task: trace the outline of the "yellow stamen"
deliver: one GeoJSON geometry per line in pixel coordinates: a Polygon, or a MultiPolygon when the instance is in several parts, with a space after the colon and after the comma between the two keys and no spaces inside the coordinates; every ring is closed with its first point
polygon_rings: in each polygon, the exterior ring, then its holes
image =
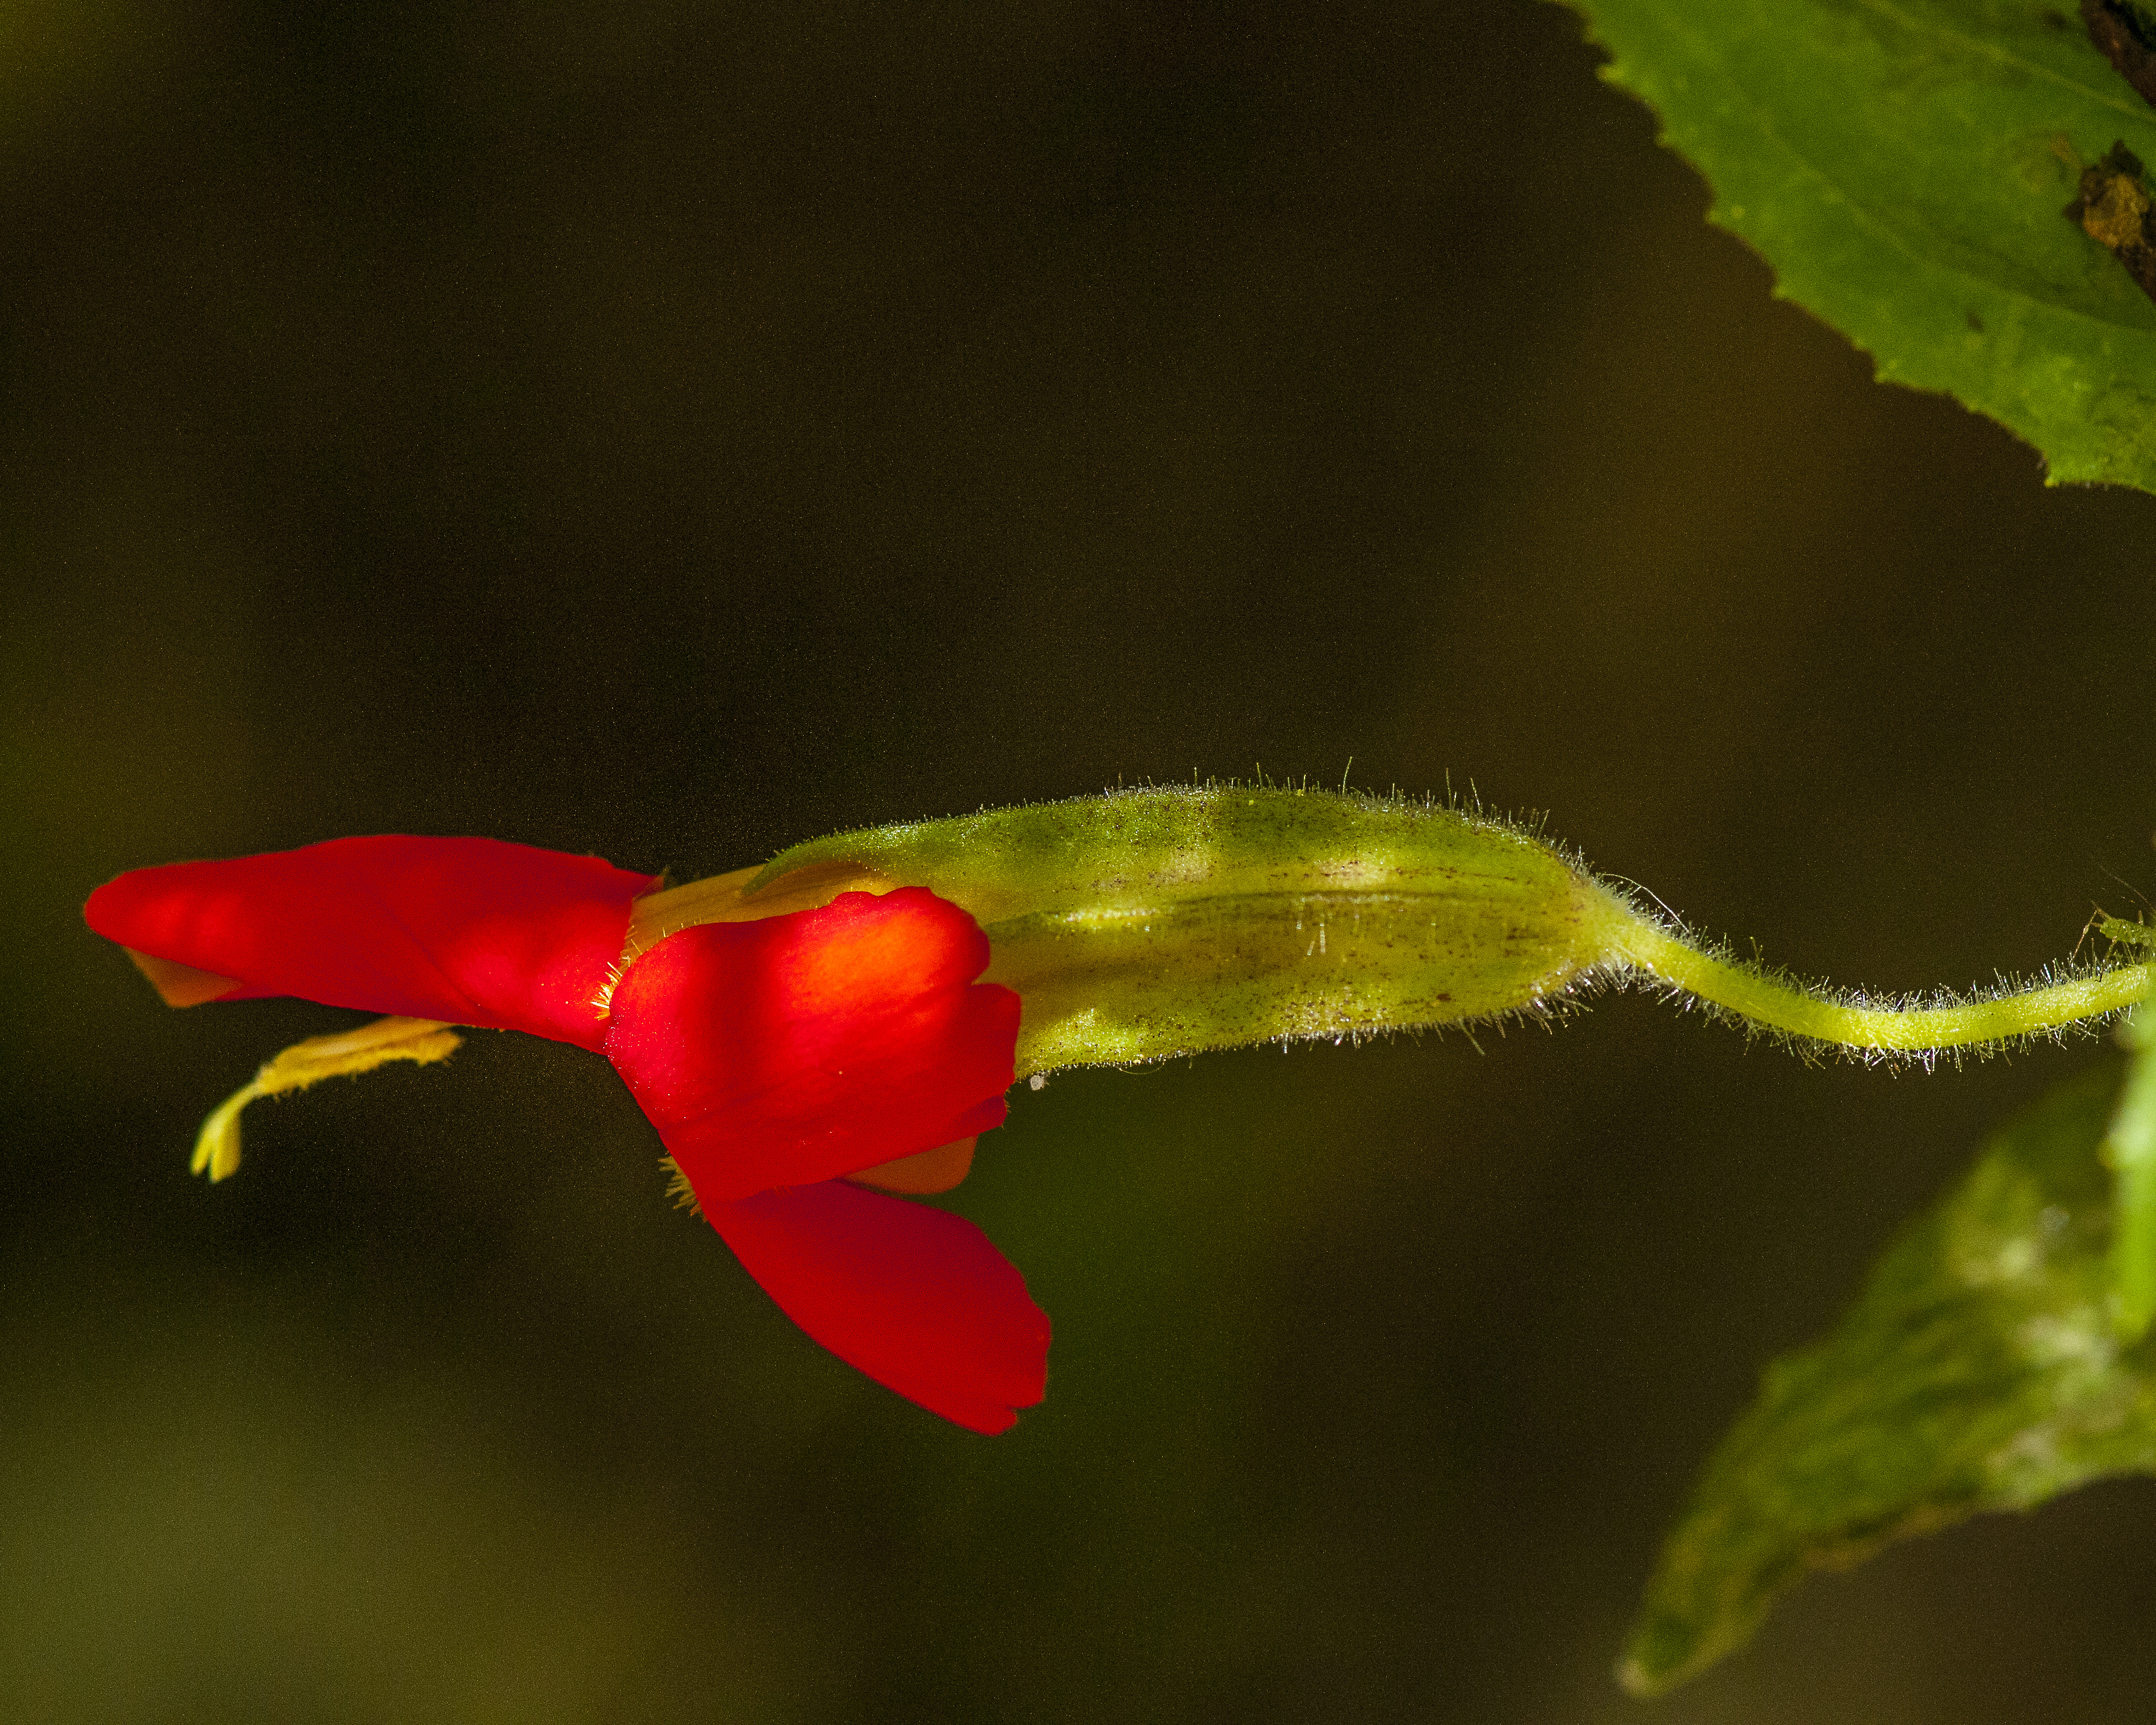
{"type": "Polygon", "coordinates": [[[190,1170],[218,1182],[237,1171],[240,1163],[239,1113],[255,1098],[302,1089],[331,1076],[356,1076],[397,1060],[426,1064],[443,1060],[459,1045],[460,1036],[440,1022],[390,1016],[348,1032],[308,1039],[285,1050],[261,1067],[254,1079],[231,1096],[208,1117],[198,1136],[190,1170]]]}

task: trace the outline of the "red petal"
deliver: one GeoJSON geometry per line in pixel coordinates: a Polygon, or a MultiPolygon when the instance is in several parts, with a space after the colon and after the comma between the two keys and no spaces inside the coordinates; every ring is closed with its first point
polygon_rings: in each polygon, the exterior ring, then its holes
{"type": "Polygon", "coordinates": [[[1006,988],[968,984],[988,963],[988,942],[966,912],[920,887],[883,894],[845,893],[826,906],[748,922],[701,924],[672,935],[634,962],[614,993],[606,1050],[706,1209],[776,1187],[812,1184],[976,1134],[1000,1122],[1012,1075],[1020,1001],[1006,988]]]}
{"type": "Polygon", "coordinates": [[[803,1330],[834,1354],[887,1387],[960,1425],[993,1435],[1014,1424],[1017,1409],[1037,1404],[1045,1394],[1050,1321],[1030,1298],[1019,1273],[973,1224],[951,1214],[835,1181],[762,1194],[737,1203],[705,1204],[706,1213],[747,1269],[803,1330]]]}
{"type": "Polygon", "coordinates": [[[391,835],[336,839],[287,852],[135,870],[98,889],[84,909],[93,930],[133,950],[240,982],[223,999],[287,995],[380,1013],[529,1032],[598,1050],[606,1024],[592,1003],[622,948],[632,901],[655,886],[656,878],[618,870],[602,860],[489,839],[391,835]]]}

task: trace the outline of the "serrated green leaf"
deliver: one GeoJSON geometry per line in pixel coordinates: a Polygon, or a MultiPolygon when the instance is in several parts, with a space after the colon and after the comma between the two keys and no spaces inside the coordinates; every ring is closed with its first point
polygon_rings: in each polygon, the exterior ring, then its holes
{"type": "Polygon", "coordinates": [[[1848,1566],[1888,1542],[1989,1510],[2028,1507],[2103,1475],[2156,1471],[2156,1341],[2123,1348],[2114,1329],[2109,1257],[2113,1222],[2112,1180],[2099,1153],[2122,1082],[2115,1061],[2063,1086],[1999,1132],[1963,1184],[1907,1231],[1880,1260],[1861,1297],[1830,1337],[1770,1367],[1758,1401],[1722,1442],[1664,1550],[1619,1676],[1635,1694],[1661,1693],[1746,1641],[1777,1594],[1810,1568],[1848,1566]]]}
{"type": "Polygon", "coordinates": [[[2156,162],[2156,111],[2101,56],[2066,0],[1784,0],[1770,5],[1716,0],[1573,0],[1613,59],[1603,75],[1655,110],[1665,141],[1703,171],[1714,192],[1710,219],[1751,244],[1776,271],[1778,292],[1820,317],[1873,355],[1880,379],[1948,393],[2036,445],[2054,482],[2106,481],[2156,490],[2156,308],[2113,255],[2061,214],[2077,189],[2077,171],[2122,141],[2143,161],[2156,162]]]}

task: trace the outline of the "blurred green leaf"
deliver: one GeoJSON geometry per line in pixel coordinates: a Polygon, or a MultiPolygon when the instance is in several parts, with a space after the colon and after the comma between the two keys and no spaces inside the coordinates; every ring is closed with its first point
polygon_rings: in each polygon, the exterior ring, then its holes
{"type": "Polygon", "coordinates": [[[1779,1593],[1812,1568],[1847,1567],[1894,1538],[1935,1529],[1981,1511],[2027,1507],[2104,1475],[2156,1471],[2156,1343],[2122,1348],[2114,1333],[2107,1255],[2112,1231],[2112,1180],[2098,1154],[2122,1079],[2115,1061],[2059,1087],[1994,1137],[1969,1178],[1887,1250],[1861,1297],[1830,1337],[1771,1366],[1757,1402],[1722,1442],[1664,1550],[1619,1676],[1635,1694],[1662,1692],[1743,1643],[1779,1593]]]}
{"type": "Polygon", "coordinates": [[[2063,216],[2079,173],[2120,140],[2144,161],[2156,161],[2156,112],[2095,49],[2067,0],[1782,0],[1773,5],[1730,5],[1727,0],[1574,0],[1613,59],[1603,75],[1655,110],[1666,141],[1702,170],[1714,193],[1709,218],[1754,246],[1777,273],[1777,292],[1815,313],[1873,356],[1879,379],[1948,393],[2036,445],[2054,482],[2108,481],[2156,491],[2156,308],[2112,254],[2063,216]]]}

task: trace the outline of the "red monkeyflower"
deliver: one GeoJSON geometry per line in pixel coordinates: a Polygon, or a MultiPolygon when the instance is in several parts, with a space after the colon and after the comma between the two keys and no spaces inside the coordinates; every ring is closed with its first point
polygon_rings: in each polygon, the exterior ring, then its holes
{"type": "Polygon", "coordinates": [[[338,839],[289,852],[135,870],[97,890],[85,908],[91,928],[128,948],[171,1004],[288,995],[421,1020],[410,1034],[451,1024],[522,1030],[604,1053],[626,1081],[713,1226],[777,1303],[819,1343],[891,1389],[973,1430],[1001,1431],[1044,1394],[1049,1327],[1015,1270],[969,1221],[890,1194],[948,1189],[967,1169],[974,1137],[1003,1121],[1020,1012],[1015,993],[973,981],[988,964],[989,942],[967,912],[921,888],[842,894],[827,905],[749,920],[696,923],[624,960],[634,904],[660,883],[598,860],[491,840],[390,836],[338,839]]]}

